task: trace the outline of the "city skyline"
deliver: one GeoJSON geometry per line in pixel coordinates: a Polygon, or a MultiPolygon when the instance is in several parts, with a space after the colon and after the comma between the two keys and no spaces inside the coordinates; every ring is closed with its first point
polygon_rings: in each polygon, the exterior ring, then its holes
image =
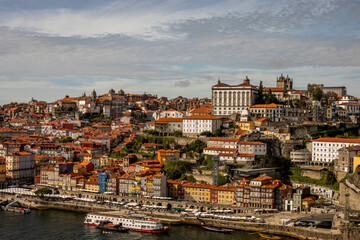
{"type": "Polygon", "coordinates": [[[0,50],[0,81],[2,85],[0,104],[16,101],[20,102],[27,101],[32,97],[39,100],[53,101],[66,95],[79,96],[84,91],[88,93],[93,89],[102,94],[113,88],[117,91],[121,88],[130,93],[141,93],[146,92],[172,98],[180,95],[186,97],[211,97],[210,87],[220,79],[230,84],[241,83],[245,75],[249,76],[252,84],[257,85],[261,79],[265,86],[275,86],[276,78],[282,73],[294,78],[294,88],[305,89],[308,83],[321,83],[327,86],[345,85],[349,94],[360,95],[359,84],[360,66],[359,29],[360,19],[357,14],[360,8],[360,1],[198,1],[194,3],[190,1],[86,1],[28,1],[14,1],[0,0],[0,50]]]}

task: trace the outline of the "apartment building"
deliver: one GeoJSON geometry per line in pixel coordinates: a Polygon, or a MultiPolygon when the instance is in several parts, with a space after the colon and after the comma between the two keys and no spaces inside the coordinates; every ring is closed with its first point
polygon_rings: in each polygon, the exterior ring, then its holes
{"type": "Polygon", "coordinates": [[[338,138],[318,138],[312,142],[312,161],[315,163],[331,163],[333,160],[338,158],[338,150],[345,147],[355,146],[360,145],[360,139],[338,138]]]}
{"type": "Polygon", "coordinates": [[[283,106],[279,104],[272,103],[270,104],[258,104],[251,106],[250,110],[251,114],[257,117],[262,118],[266,118],[272,120],[270,121],[280,122],[283,116],[283,106]]]}
{"type": "Polygon", "coordinates": [[[13,185],[32,184],[34,180],[35,168],[35,162],[34,158],[35,156],[33,153],[29,152],[17,152],[15,153],[6,155],[6,178],[9,183],[9,185],[13,185]]]}
{"type": "Polygon", "coordinates": [[[190,115],[192,116],[185,117],[183,120],[183,135],[186,136],[192,137],[193,136],[198,136],[200,133],[208,131],[208,132],[215,133],[215,131],[221,127],[221,119],[218,118],[212,115],[190,115]]]}

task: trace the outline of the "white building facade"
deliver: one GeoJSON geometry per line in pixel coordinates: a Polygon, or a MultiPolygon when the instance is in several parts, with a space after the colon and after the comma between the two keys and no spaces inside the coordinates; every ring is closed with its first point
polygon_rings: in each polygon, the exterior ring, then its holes
{"type": "Polygon", "coordinates": [[[252,154],[256,156],[261,156],[266,154],[267,152],[267,144],[266,144],[262,142],[256,142],[244,141],[238,143],[238,150],[240,154],[252,154]]]}
{"type": "Polygon", "coordinates": [[[253,105],[254,105],[258,91],[256,87],[250,84],[250,81],[246,75],[244,83],[237,85],[230,85],[223,83],[219,80],[217,85],[212,86],[212,113],[216,116],[220,116],[224,117],[229,116],[234,113],[241,113],[241,111],[246,109],[253,105]]]}
{"type": "Polygon", "coordinates": [[[338,150],[344,147],[346,147],[360,145],[360,139],[337,138],[336,138],[318,138],[312,142],[312,161],[316,163],[331,163],[333,160],[338,158],[338,150]]]}
{"type": "Polygon", "coordinates": [[[212,115],[190,115],[192,116],[185,117],[183,120],[183,135],[188,136],[196,136],[203,132],[209,131],[209,132],[213,133],[218,129],[221,127],[221,120],[218,118],[212,115]]]}

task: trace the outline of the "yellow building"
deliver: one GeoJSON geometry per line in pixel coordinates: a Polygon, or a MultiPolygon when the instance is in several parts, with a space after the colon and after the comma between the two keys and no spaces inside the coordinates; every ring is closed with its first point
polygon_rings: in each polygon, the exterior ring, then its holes
{"type": "Polygon", "coordinates": [[[89,179],[89,180],[85,182],[85,189],[88,190],[95,191],[99,191],[99,189],[98,180],[96,179],[89,179]]]}
{"type": "Polygon", "coordinates": [[[165,165],[167,162],[175,160],[179,160],[180,156],[180,151],[178,150],[166,150],[162,149],[158,151],[158,160],[159,160],[161,164],[165,165]]]}
{"type": "Polygon", "coordinates": [[[237,124],[239,128],[239,129],[249,131],[255,130],[255,123],[252,121],[238,121],[237,124]]]}
{"type": "Polygon", "coordinates": [[[358,154],[354,156],[353,161],[353,173],[354,173],[358,165],[359,167],[360,163],[360,154],[358,154]]]}
{"type": "Polygon", "coordinates": [[[5,183],[6,177],[6,164],[4,158],[0,158],[0,187],[5,183]]]}
{"type": "Polygon", "coordinates": [[[199,184],[185,183],[187,184],[183,184],[184,192],[184,199],[187,200],[199,202],[203,202],[210,203],[211,188],[214,186],[207,184],[199,184]]]}
{"type": "Polygon", "coordinates": [[[171,197],[175,199],[183,199],[183,195],[184,193],[182,184],[189,183],[185,180],[176,180],[168,179],[167,181],[168,189],[168,193],[169,197],[171,197]]]}
{"type": "Polygon", "coordinates": [[[277,128],[272,128],[274,129],[269,129],[264,131],[264,135],[269,136],[273,136],[279,139],[280,140],[289,140],[291,139],[291,135],[290,132],[283,132],[281,131],[277,128]]]}
{"type": "Polygon", "coordinates": [[[217,202],[218,204],[233,205],[235,202],[234,194],[235,192],[235,187],[224,187],[220,186],[218,187],[214,187],[214,190],[217,191],[217,202]]]}
{"type": "Polygon", "coordinates": [[[333,115],[333,111],[331,106],[327,108],[326,111],[326,116],[328,120],[331,120],[333,115]]]}

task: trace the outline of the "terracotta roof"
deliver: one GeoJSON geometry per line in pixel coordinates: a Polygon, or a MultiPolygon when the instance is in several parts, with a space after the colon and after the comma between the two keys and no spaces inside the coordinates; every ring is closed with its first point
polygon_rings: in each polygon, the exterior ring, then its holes
{"type": "Polygon", "coordinates": [[[190,113],[203,113],[210,114],[211,112],[211,108],[205,107],[200,107],[202,108],[197,108],[190,111],[190,113]]]}
{"type": "Polygon", "coordinates": [[[223,83],[219,82],[221,83],[219,83],[213,86],[214,87],[229,87],[230,85],[223,83]]]}
{"type": "Polygon", "coordinates": [[[257,104],[250,107],[252,108],[274,108],[282,106],[283,105],[272,103],[270,104],[257,104]]]}
{"type": "Polygon", "coordinates": [[[236,142],[239,140],[235,138],[211,138],[207,141],[217,141],[232,142],[236,142]]]}
{"type": "Polygon", "coordinates": [[[268,91],[271,90],[273,92],[284,92],[284,88],[276,87],[267,87],[269,88],[264,88],[264,91],[268,91]]]}
{"type": "Polygon", "coordinates": [[[238,149],[232,148],[218,148],[206,147],[202,150],[206,150],[221,151],[229,151],[234,152],[238,149]]]}
{"type": "Polygon", "coordinates": [[[24,119],[11,119],[9,120],[8,121],[8,122],[13,123],[27,123],[28,121],[24,119]]]}
{"type": "Polygon", "coordinates": [[[193,115],[183,118],[186,119],[207,119],[216,120],[220,120],[220,119],[212,115],[193,115]]]}
{"type": "Polygon", "coordinates": [[[266,118],[261,118],[254,121],[261,121],[259,122],[266,121],[268,120],[266,118]]]}
{"type": "Polygon", "coordinates": [[[262,142],[255,141],[251,142],[253,141],[242,141],[238,143],[240,144],[238,145],[266,145],[266,144],[262,142]]]}
{"type": "Polygon", "coordinates": [[[161,118],[157,120],[154,122],[158,123],[162,123],[177,122],[181,122],[184,120],[181,118],[161,118]]]}
{"type": "Polygon", "coordinates": [[[356,139],[342,138],[319,138],[313,141],[316,142],[332,142],[349,143],[360,143],[360,138],[356,139]]]}

